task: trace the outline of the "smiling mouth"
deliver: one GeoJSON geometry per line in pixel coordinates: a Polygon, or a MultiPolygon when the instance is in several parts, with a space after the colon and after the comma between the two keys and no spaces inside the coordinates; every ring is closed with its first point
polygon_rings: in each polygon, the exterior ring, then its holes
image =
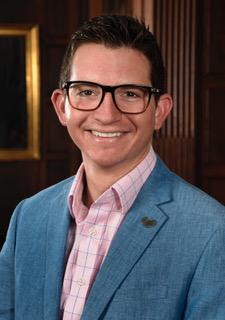
{"type": "Polygon", "coordinates": [[[94,136],[99,137],[103,137],[107,138],[118,137],[122,135],[122,132],[102,132],[91,130],[93,131],[91,131],[94,136]]]}

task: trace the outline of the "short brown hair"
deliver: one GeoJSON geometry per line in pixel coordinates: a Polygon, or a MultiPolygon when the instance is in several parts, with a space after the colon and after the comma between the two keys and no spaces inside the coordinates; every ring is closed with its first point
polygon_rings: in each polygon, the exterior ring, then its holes
{"type": "Polygon", "coordinates": [[[148,27],[141,21],[133,17],[120,15],[105,15],[101,16],[95,17],[84,23],[72,36],[64,57],[61,69],[59,86],[62,87],[65,82],[70,80],[71,65],[73,57],[78,47],[83,44],[88,43],[104,44],[105,46],[114,48],[126,46],[140,51],[146,56],[151,66],[151,71],[150,78],[154,87],[160,89],[161,93],[165,92],[165,70],[162,59],[161,53],[156,40],[152,33],[150,32],[148,27]]]}

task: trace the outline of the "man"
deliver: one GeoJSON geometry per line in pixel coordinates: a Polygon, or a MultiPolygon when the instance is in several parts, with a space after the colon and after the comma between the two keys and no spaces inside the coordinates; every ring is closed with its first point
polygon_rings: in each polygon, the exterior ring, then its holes
{"type": "Polygon", "coordinates": [[[161,127],[172,108],[172,100],[164,86],[164,68],[156,40],[144,25],[131,17],[117,16],[103,16],[94,18],[85,24],[73,35],[62,65],[60,88],[53,92],[52,101],[61,124],[67,127],[69,134],[82,153],[83,162],[76,175],[22,202],[14,212],[5,244],[0,255],[0,319],[33,320],[79,319],[88,320],[106,319],[115,320],[149,319],[172,320],[178,319],[193,320],[225,320],[225,210],[223,206],[204,193],[170,172],[153,150],[152,145],[153,132],[161,127]]]}

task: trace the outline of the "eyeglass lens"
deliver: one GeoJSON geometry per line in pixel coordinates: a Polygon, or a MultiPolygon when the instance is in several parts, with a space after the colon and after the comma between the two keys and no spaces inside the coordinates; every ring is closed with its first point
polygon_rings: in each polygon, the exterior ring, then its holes
{"type": "MultiPolygon", "coordinates": [[[[123,112],[134,113],[142,112],[146,109],[149,99],[149,92],[147,89],[130,85],[124,86],[125,85],[114,88],[113,92],[113,99],[118,109],[119,109],[123,112]]],[[[97,108],[101,103],[104,97],[104,92],[102,87],[95,84],[85,83],[79,82],[81,83],[75,83],[70,85],[69,90],[69,99],[71,106],[77,109],[84,110],[92,110],[97,108]]]]}

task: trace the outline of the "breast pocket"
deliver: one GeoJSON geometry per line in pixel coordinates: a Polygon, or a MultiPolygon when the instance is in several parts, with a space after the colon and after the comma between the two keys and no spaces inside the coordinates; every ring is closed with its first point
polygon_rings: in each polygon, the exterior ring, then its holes
{"type": "Polygon", "coordinates": [[[168,300],[168,289],[167,285],[150,285],[147,283],[142,283],[142,287],[140,284],[130,287],[128,286],[124,286],[117,290],[110,303],[108,307],[105,315],[104,320],[169,320],[168,315],[169,311],[168,309],[169,305],[168,300]]]}
{"type": "Polygon", "coordinates": [[[131,287],[124,287],[118,290],[114,297],[114,301],[121,300],[125,301],[129,301],[134,300],[132,301],[145,300],[153,300],[166,299],[168,295],[168,286],[166,285],[149,285],[148,283],[144,283],[141,287],[139,283],[135,286],[131,287]]]}

